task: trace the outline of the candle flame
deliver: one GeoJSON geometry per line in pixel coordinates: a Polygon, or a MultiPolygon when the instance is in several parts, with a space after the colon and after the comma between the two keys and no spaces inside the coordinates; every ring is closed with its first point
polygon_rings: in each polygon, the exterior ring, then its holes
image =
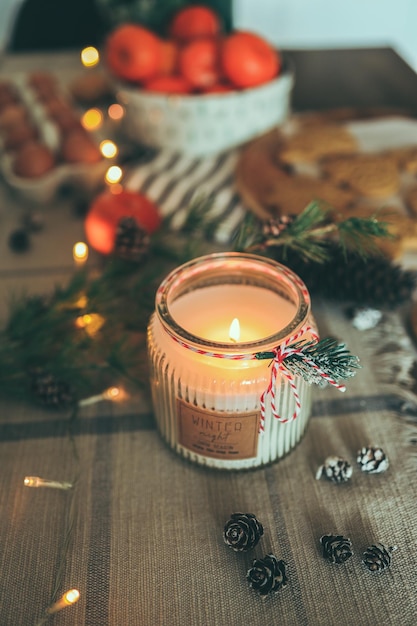
{"type": "Polygon", "coordinates": [[[238,318],[234,318],[230,326],[229,332],[229,336],[230,340],[234,342],[238,342],[240,338],[240,324],[238,318]]]}

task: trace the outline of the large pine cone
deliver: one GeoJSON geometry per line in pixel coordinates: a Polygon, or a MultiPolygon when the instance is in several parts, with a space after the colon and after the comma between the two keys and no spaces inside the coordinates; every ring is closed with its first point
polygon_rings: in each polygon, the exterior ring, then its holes
{"type": "Polygon", "coordinates": [[[391,553],[397,549],[396,546],[388,547],[381,543],[376,543],[367,548],[363,554],[362,563],[372,572],[381,572],[391,566],[391,553]]]}
{"type": "Polygon", "coordinates": [[[224,529],[224,542],[236,551],[247,551],[255,547],[263,534],[263,525],[257,520],[256,516],[250,513],[234,513],[226,523],[224,529]]]}
{"type": "Polygon", "coordinates": [[[290,268],[303,280],[312,295],[319,295],[332,300],[349,303],[357,303],[363,306],[367,305],[376,308],[393,309],[410,300],[417,283],[417,272],[410,270],[406,270],[381,254],[371,255],[365,258],[354,252],[349,252],[345,255],[341,247],[334,244],[329,244],[329,261],[322,263],[304,260],[300,254],[292,250],[283,251],[278,247],[274,253],[274,258],[290,268]]]}
{"type": "Polygon", "coordinates": [[[254,559],[252,566],[247,573],[247,579],[251,588],[255,590],[262,598],[266,598],[268,594],[276,592],[287,584],[288,578],[288,567],[286,562],[282,560],[278,560],[273,554],[268,554],[262,559],[254,559]]]}
{"type": "Polygon", "coordinates": [[[341,564],[348,560],[353,554],[351,539],[338,535],[323,535],[320,539],[323,551],[323,557],[333,563],[341,564]]]}

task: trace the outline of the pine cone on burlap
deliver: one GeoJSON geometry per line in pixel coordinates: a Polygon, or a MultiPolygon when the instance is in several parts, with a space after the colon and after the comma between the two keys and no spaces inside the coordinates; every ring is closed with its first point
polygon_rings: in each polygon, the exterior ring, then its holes
{"type": "Polygon", "coordinates": [[[246,576],[250,587],[254,590],[265,600],[268,594],[277,592],[281,588],[286,586],[288,579],[288,566],[286,562],[282,560],[278,560],[273,554],[268,554],[262,559],[254,559],[251,567],[247,572],[246,576]]]}
{"type": "Polygon", "coordinates": [[[388,547],[379,542],[370,546],[369,546],[363,554],[362,563],[372,572],[381,572],[391,566],[391,553],[397,549],[397,546],[388,547]]]}
{"type": "Polygon", "coordinates": [[[256,546],[264,532],[262,524],[257,520],[256,516],[250,513],[234,513],[224,526],[224,542],[235,551],[248,551],[256,546]]]}
{"type": "Polygon", "coordinates": [[[379,447],[367,446],[361,448],[357,453],[357,462],[363,472],[372,473],[380,473],[386,471],[389,466],[389,461],[383,449],[379,447]]]}
{"type": "Polygon", "coordinates": [[[352,475],[352,467],[348,461],[336,456],[330,456],[325,459],[324,464],[319,467],[316,474],[316,479],[319,480],[323,476],[329,480],[336,483],[340,483],[348,481],[352,475]]]}
{"type": "Polygon", "coordinates": [[[332,563],[342,564],[353,555],[352,543],[350,539],[339,535],[323,535],[320,539],[322,546],[322,553],[324,558],[332,563]]]}
{"type": "Polygon", "coordinates": [[[53,374],[40,370],[35,370],[32,374],[31,388],[32,392],[42,405],[51,408],[66,408],[75,401],[69,385],[65,382],[56,378],[53,374]]]}
{"type": "Polygon", "coordinates": [[[141,261],[148,252],[150,239],[148,234],[137,222],[133,217],[124,217],[119,220],[116,231],[115,238],[114,253],[117,257],[125,260],[137,262],[141,261]]]}
{"type": "Polygon", "coordinates": [[[406,270],[381,254],[371,255],[365,258],[356,253],[350,251],[345,254],[341,247],[330,242],[328,246],[329,260],[323,263],[304,260],[296,251],[288,249],[284,252],[281,248],[276,248],[274,258],[294,271],[305,283],[311,294],[342,302],[348,302],[366,305],[376,308],[393,309],[410,300],[417,283],[417,272],[410,270],[406,270]]]}

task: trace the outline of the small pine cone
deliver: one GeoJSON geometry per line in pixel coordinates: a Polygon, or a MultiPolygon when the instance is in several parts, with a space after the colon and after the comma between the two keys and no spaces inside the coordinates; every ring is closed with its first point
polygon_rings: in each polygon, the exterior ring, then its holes
{"type": "Polygon", "coordinates": [[[341,564],[350,558],[353,554],[352,544],[350,539],[339,535],[323,535],[320,539],[323,551],[323,557],[333,563],[341,564]]]}
{"type": "Polygon", "coordinates": [[[133,217],[124,217],[119,220],[116,232],[115,239],[114,252],[117,257],[125,260],[137,262],[141,261],[148,252],[149,244],[149,235],[137,222],[133,217]]]}
{"type": "Polygon", "coordinates": [[[262,223],[262,233],[265,238],[269,238],[273,237],[275,238],[279,237],[286,228],[293,223],[296,216],[294,215],[283,215],[276,218],[268,219],[262,223]]]}
{"type": "Polygon", "coordinates": [[[282,560],[278,560],[273,554],[268,554],[262,559],[254,559],[251,567],[247,572],[246,576],[250,586],[254,590],[264,599],[268,594],[277,592],[281,588],[286,586],[288,579],[288,567],[286,562],[282,560]]]}
{"type": "Polygon", "coordinates": [[[372,473],[380,473],[386,471],[389,466],[389,461],[382,448],[378,447],[367,446],[360,449],[357,454],[357,462],[363,472],[372,473]]]}
{"type": "Polygon", "coordinates": [[[319,480],[324,475],[329,480],[336,483],[346,482],[352,477],[352,466],[345,460],[336,456],[330,456],[325,459],[324,464],[320,466],[316,474],[316,479],[319,480]]]}
{"type": "Polygon", "coordinates": [[[31,388],[33,393],[36,397],[44,406],[52,408],[63,408],[73,403],[74,399],[69,385],[65,382],[56,378],[53,374],[40,370],[36,370],[32,375],[32,381],[31,388]]]}
{"type": "Polygon", "coordinates": [[[224,529],[224,542],[235,551],[248,551],[256,546],[264,532],[262,524],[257,520],[256,516],[250,513],[234,513],[226,523],[224,529]]]}
{"type": "Polygon", "coordinates": [[[396,546],[388,547],[381,543],[376,543],[367,548],[363,554],[362,563],[372,572],[381,572],[391,566],[391,553],[398,548],[396,546]]]}

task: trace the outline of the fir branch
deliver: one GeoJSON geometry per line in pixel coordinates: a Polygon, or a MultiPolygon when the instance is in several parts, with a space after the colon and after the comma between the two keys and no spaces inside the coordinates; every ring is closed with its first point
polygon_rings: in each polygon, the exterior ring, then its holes
{"type": "Polygon", "coordinates": [[[337,225],[340,244],[345,253],[348,250],[354,250],[361,256],[365,258],[372,253],[379,252],[375,242],[375,238],[393,238],[393,236],[389,231],[389,224],[385,221],[379,221],[377,218],[377,213],[367,218],[351,217],[339,222],[337,225]]]}
{"type": "MultiPolygon", "coordinates": [[[[350,353],[345,344],[339,343],[333,338],[325,338],[318,342],[310,341],[300,341],[288,346],[289,353],[283,360],[283,364],[292,374],[300,376],[307,382],[316,384],[320,386],[325,386],[327,382],[323,374],[336,382],[340,382],[354,376],[356,372],[355,370],[360,368],[358,357],[350,353]]],[[[256,359],[275,359],[275,353],[270,351],[265,352],[261,352],[256,355],[256,359]]]]}
{"type": "Polygon", "coordinates": [[[315,201],[309,204],[302,213],[296,216],[292,216],[285,228],[276,236],[267,231],[264,235],[263,228],[264,224],[260,221],[250,218],[244,221],[234,240],[234,250],[265,253],[274,248],[281,248],[284,261],[288,251],[292,250],[306,260],[322,263],[330,259],[329,244],[336,239],[343,250],[354,249],[364,257],[376,250],[374,238],[383,237],[391,237],[388,228],[388,223],[379,221],[376,214],[368,218],[352,217],[338,221],[333,221],[331,209],[325,209],[320,203],[315,201]]]}

